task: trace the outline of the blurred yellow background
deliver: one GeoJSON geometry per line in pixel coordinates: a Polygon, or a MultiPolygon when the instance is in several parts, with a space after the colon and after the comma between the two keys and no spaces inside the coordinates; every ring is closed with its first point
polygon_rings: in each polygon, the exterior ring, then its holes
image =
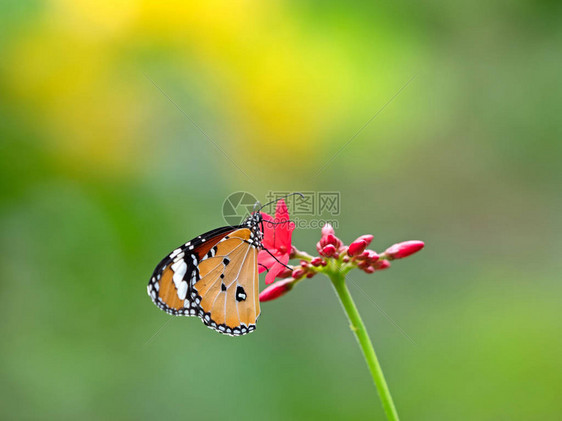
{"type": "MultiPolygon", "coordinates": [[[[264,303],[257,332],[242,338],[223,337],[205,328],[197,319],[170,318],[151,304],[145,288],[155,264],[178,244],[224,223],[221,213],[224,199],[234,191],[249,191],[264,201],[268,191],[330,191],[342,193],[338,234],[346,243],[365,233],[375,234],[374,248],[380,251],[397,240],[422,239],[428,244],[423,252],[371,277],[354,271],[350,287],[373,339],[400,414],[405,420],[468,419],[556,419],[561,412],[562,349],[561,220],[562,7],[558,1],[364,2],[272,1],[204,2],[9,0],[0,3],[1,268],[0,383],[2,419],[146,419],[163,418],[238,419],[383,419],[383,413],[361,355],[328,280],[316,276],[277,301],[264,303]]],[[[296,230],[293,237],[297,247],[313,253],[319,231],[296,230]]]]}

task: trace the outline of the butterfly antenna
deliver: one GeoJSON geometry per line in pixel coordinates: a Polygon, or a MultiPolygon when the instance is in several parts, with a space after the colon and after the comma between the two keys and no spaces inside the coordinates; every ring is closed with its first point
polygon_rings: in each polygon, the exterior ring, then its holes
{"type": "Polygon", "coordinates": [[[292,270],[293,269],[279,260],[278,261],[277,257],[272,254],[267,248],[263,247],[263,251],[264,250],[279,263],[285,267],[286,268],[290,270],[292,270]]]}
{"type": "Polygon", "coordinates": [[[298,195],[302,198],[304,199],[304,195],[302,193],[298,192],[294,192],[280,197],[265,204],[261,206],[258,210],[259,211],[265,207],[270,205],[278,201],[279,200],[287,198],[291,196],[298,195]]]}
{"type": "Polygon", "coordinates": [[[277,225],[289,223],[295,223],[295,221],[293,220],[287,219],[289,220],[282,220],[278,222],[266,221],[265,222],[266,224],[277,225]]]}

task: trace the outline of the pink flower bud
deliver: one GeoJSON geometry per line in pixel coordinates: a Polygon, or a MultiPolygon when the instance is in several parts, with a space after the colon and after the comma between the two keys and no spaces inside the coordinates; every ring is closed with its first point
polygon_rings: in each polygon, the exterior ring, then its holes
{"type": "Polygon", "coordinates": [[[370,235],[363,235],[358,238],[353,242],[349,245],[348,250],[347,252],[349,256],[357,256],[361,254],[371,242],[374,236],[370,235]]]}
{"type": "Polygon", "coordinates": [[[391,264],[388,260],[379,260],[372,266],[376,269],[374,270],[383,270],[388,268],[392,265],[391,264]]]}
{"type": "Polygon", "coordinates": [[[322,258],[320,257],[314,257],[310,262],[311,265],[315,267],[321,266],[322,264],[322,258]]]}
{"type": "Polygon", "coordinates": [[[378,261],[380,257],[379,256],[375,251],[371,250],[366,250],[367,253],[366,260],[370,262],[370,263],[374,263],[378,261]]]}
{"type": "Polygon", "coordinates": [[[302,277],[305,273],[305,271],[303,269],[299,268],[297,269],[296,269],[292,272],[292,276],[294,279],[298,279],[302,277]]]}
{"type": "Polygon", "coordinates": [[[353,257],[359,255],[364,251],[367,246],[368,245],[364,242],[359,242],[355,241],[349,245],[347,252],[349,256],[353,257]]]}
{"type": "Polygon", "coordinates": [[[412,240],[414,241],[407,241],[395,244],[388,248],[383,254],[390,260],[403,258],[415,253],[422,249],[424,246],[424,242],[420,241],[412,240]]]}
{"type": "Polygon", "coordinates": [[[322,236],[320,240],[317,244],[317,251],[322,254],[321,250],[328,245],[333,245],[338,250],[343,244],[341,240],[335,236],[333,228],[330,224],[326,224],[322,230],[322,236]]]}
{"type": "Polygon", "coordinates": [[[319,251],[321,255],[328,257],[329,257],[333,256],[336,252],[337,250],[335,246],[331,244],[329,244],[325,246],[319,251]]]}
{"type": "Polygon", "coordinates": [[[331,235],[335,235],[335,232],[331,224],[327,223],[328,224],[325,224],[321,231],[323,237],[328,235],[331,234],[331,235]]]}
{"type": "Polygon", "coordinates": [[[276,278],[278,278],[282,279],[287,278],[291,276],[293,270],[289,268],[284,268],[280,273],[276,275],[276,278]]]}
{"type": "Polygon", "coordinates": [[[278,298],[290,291],[294,285],[294,279],[291,278],[279,281],[274,283],[266,288],[259,294],[259,298],[260,302],[270,301],[278,298]]]}
{"type": "Polygon", "coordinates": [[[366,234],[359,237],[358,238],[356,241],[363,241],[367,243],[367,245],[370,245],[374,237],[370,234],[366,234]]]}
{"type": "Polygon", "coordinates": [[[366,250],[359,256],[357,256],[357,259],[361,260],[368,259],[371,252],[371,250],[366,250]]]}
{"type": "Polygon", "coordinates": [[[372,266],[369,266],[364,269],[365,272],[370,274],[374,272],[375,270],[376,269],[372,266]]]}
{"type": "Polygon", "coordinates": [[[359,260],[357,264],[358,268],[363,270],[370,266],[370,262],[367,260],[359,260]]]}
{"type": "Polygon", "coordinates": [[[293,244],[291,247],[291,250],[289,254],[290,259],[293,259],[295,256],[297,252],[297,250],[295,246],[293,244]]]}
{"type": "Polygon", "coordinates": [[[316,272],[310,271],[306,273],[306,277],[309,278],[311,278],[316,275],[316,272]]]}
{"type": "Polygon", "coordinates": [[[306,260],[301,260],[300,262],[300,266],[304,268],[308,267],[309,266],[309,262],[305,261],[306,260]]]}

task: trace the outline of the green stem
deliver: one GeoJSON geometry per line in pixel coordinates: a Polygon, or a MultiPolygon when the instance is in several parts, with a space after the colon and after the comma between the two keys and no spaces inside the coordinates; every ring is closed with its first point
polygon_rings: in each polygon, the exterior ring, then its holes
{"type": "Polygon", "coordinates": [[[308,261],[312,260],[313,257],[307,253],[306,252],[295,249],[294,255],[290,257],[297,259],[305,260],[308,261]]]}
{"type": "Polygon", "coordinates": [[[388,420],[399,420],[399,418],[391,395],[383,374],[382,369],[375,353],[373,346],[356,306],[345,283],[345,274],[338,271],[335,271],[328,274],[350,322],[350,328],[354,333],[361,348],[377,389],[385,412],[388,420]]]}

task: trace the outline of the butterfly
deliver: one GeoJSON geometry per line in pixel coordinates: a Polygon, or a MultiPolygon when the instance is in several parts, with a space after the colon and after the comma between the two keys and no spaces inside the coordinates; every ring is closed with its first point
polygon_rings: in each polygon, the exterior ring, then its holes
{"type": "Polygon", "coordinates": [[[172,251],[156,267],[147,286],[148,293],[154,303],[161,309],[172,315],[179,316],[198,316],[209,328],[231,336],[240,336],[254,331],[260,314],[259,293],[258,252],[262,249],[263,231],[263,219],[260,211],[254,211],[241,225],[221,227],[202,234],[172,251]]]}

